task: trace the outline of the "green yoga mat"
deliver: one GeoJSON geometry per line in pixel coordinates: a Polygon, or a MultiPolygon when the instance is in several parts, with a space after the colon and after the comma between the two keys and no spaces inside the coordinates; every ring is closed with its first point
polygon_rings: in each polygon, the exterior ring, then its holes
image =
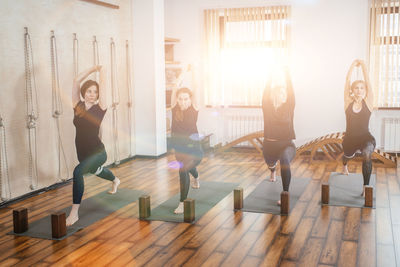
{"type": "MultiPolygon", "coordinates": [[[[277,177],[277,182],[271,182],[268,180],[264,180],[244,199],[242,211],[262,213],[280,214],[280,206],[276,204],[279,199],[280,201],[280,195],[282,191],[282,185],[281,178],[277,177]]],[[[309,178],[292,178],[290,183],[289,192],[290,202],[290,212],[297,202],[301,195],[305,190],[311,179],[309,178]]]]}
{"type": "MultiPolygon", "coordinates": [[[[140,196],[144,194],[144,192],[125,188],[120,188],[117,193],[112,195],[107,193],[107,191],[102,192],[94,196],[82,201],[79,211],[79,220],[73,225],[67,228],[67,235],[58,239],[52,237],[51,216],[48,216],[36,221],[32,222],[29,221],[29,213],[28,214],[28,222],[29,222],[28,231],[18,234],[14,233],[13,231],[8,233],[20,236],[28,236],[38,238],[57,240],[61,240],[86,227],[106,217],[121,208],[133,202],[137,201],[140,196]]],[[[67,217],[72,207],[69,207],[61,210],[65,212],[67,217]]]]}
{"type": "MultiPolygon", "coordinates": [[[[358,173],[350,173],[349,175],[345,175],[336,172],[332,172],[329,179],[330,196],[329,203],[323,205],[341,206],[352,207],[364,207],[365,199],[363,196],[361,196],[363,184],[363,175],[358,173]]],[[[371,173],[370,184],[373,188],[373,208],[375,208],[375,199],[376,191],[375,193],[376,175],[371,173]]]]}
{"type": "MultiPolygon", "coordinates": [[[[233,189],[239,185],[236,183],[230,183],[210,181],[204,181],[200,180],[200,189],[194,189],[190,188],[189,192],[188,197],[195,200],[195,221],[196,221],[215,205],[229,194],[233,192],[233,189]]],[[[183,222],[183,214],[174,214],[174,210],[175,210],[179,203],[180,194],[177,194],[161,204],[155,208],[151,210],[151,216],[144,220],[153,220],[173,222],[183,222]]]]}

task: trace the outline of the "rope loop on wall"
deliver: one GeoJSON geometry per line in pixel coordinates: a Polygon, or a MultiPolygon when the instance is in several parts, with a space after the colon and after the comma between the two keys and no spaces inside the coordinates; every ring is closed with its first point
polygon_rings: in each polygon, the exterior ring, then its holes
{"type": "Polygon", "coordinates": [[[129,40],[126,40],[126,46],[125,44],[126,52],[126,82],[128,99],[127,103],[128,111],[128,123],[129,131],[128,129],[129,135],[129,157],[133,157],[132,148],[132,109],[133,107],[132,102],[132,98],[131,77],[130,56],[129,40]]]}
{"type": "Polygon", "coordinates": [[[67,179],[62,177],[62,157],[63,159],[65,168],[67,175],[69,174],[65,152],[64,147],[62,142],[60,126],[60,117],[63,113],[63,108],[61,99],[61,95],[59,82],[58,61],[58,55],[57,51],[56,38],[53,31],[51,31],[50,43],[51,65],[52,87],[52,115],[55,120],[57,131],[57,142],[58,166],[58,180],[64,181],[67,179]]]}
{"type": "Polygon", "coordinates": [[[6,135],[5,124],[0,114],[0,187],[1,199],[2,201],[6,201],[10,199],[11,197],[11,192],[9,178],[8,159],[7,150],[6,135]]]}
{"type": "Polygon", "coordinates": [[[25,66],[25,95],[26,103],[27,119],[27,123],[29,143],[29,176],[31,184],[30,186],[31,190],[36,189],[38,184],[37,163],[37,148],[36,133],[37,121],[39,117],[38,106],[38,101],[34,68],[33,52],[31,40],[27,27],[25,27],[24,42],[25,66]]]}
{"type": "Polygon", "coordinates": [[[117,108],[119,104],[119,92],[117,84],[117,77],[116,58],[116,54],[115,43],[112,37],[111,39],[110,45],[111,71],[111,79],[112,101],[112,126],[113,132],[114,154],[114,164],[117,165],[120,163],[119,153],[118,136],[118,115],[117,108]]]}

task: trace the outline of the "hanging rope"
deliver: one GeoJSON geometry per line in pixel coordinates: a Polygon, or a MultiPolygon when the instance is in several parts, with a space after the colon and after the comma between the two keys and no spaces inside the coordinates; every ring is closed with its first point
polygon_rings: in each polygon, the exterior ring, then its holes
{"type": "Polygon", "coordinates": [[[126,73],[127,83],[127,88],[128,100],[127,104],[128,108],[128,117],[129,137],[129,148],[130,154],[129,152],[129,157],[133,157],[132,148],[132,102],[132,98],[131,77],[130,58],[129,43],[127,39],[126,42],[126,67],[127,75],[126,73]]]}
{"type": "MultiPolygon", "coordinates": [[[[100,64],[99,59],[99,52],[98,43],[96,37],[97,36],[93,36],[93,40],[92,44],[93,48],[93,62],[94,66],[96,66],[100,64]]],[[[99,80],[98,72],[95,72],[94,76],[94,80],[98,82],[99,80]]]]}
{"type": "Polygon", "coordinates": [[[119,102],[119,91],[116,83],[117,79],[116,61],[115,44],[113,38],[111,38],[110,48],[111,56],[111,79],[112,101],[112,115],[113,113],[112,120],[113,135],[114,147],[114,164],[117,165],[120,163],[119,155],[118,136],[118,116],[117,109],[119,102]]]}
{"type": "Polygon", "coordinates": [[[37,163],[37,153],[36,130],[36,122],[39,117],[38,106],[38,102],[35,77],[34,70],[33,53],[31,41],[30,36],[28,32],[28,28],[25,27],[24,41],[25,63],[25,78],[26,82],[25,91],[27,114],[27,124],[29,139],[29,175],[31,182],[30,188],[32,190],[36,189],[38,184],[37,163]]]}
{"type": "Polygon", "coordinates": [[[56,125],[57,129],[57,141],[58,163],[58,180],[66,181],[66,179],[62,178],[61,161],[62,163],[61,157],[63,157],[64,162],[67,175],[69,174],[66,157],[64,149],[62,142],[60,127],[60,117],[63,113],[62,101],[61,100],[59,80],[58,63],[57,49],[56,42],[56,38],[53,31],[51,31],[50,45],[51,51],[51,63],[52,85],[52,115],[55,120],[56,125]]]}
{"type": "Polygon", "coordinates": [[[6,137],[5,126],[2,118],[0,115],[0,185],[1,199],[4,201],[9,200],[11,197],[11,193],[9,180],[8,163],[7,148],[6,141],[6,137]],[[4,194],[3,192],[4,189],[4,194]]]}
{"type": "Polygon", "coordinates": [[[77,33],[73,33],[73,60],[74,74],[74,78],[78,75],[79,71],[79,67],[78,69],[79,63],[79,56],[78,52],[79,46],[78,40],[76,34],[77,33]]]}

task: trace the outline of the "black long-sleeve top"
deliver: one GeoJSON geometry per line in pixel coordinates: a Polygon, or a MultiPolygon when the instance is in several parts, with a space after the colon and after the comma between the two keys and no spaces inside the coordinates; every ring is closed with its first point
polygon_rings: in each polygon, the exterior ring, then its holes
{"type": "Polygon", "coordinates": [[[264,123],[264,139],[273,139],[282,141],[287,140],[292,140],[296,138],[293,123],[295,102],[295,98],[293,88],[290,80],[287,76],[286,80],[287,88],[287,99],[285,103],[284,103],[276,109],[274,108],[272,100],[270,97],[271,86],[268,84],[265,89],[263,95],[262,107],[263,111],[264,123]]]}

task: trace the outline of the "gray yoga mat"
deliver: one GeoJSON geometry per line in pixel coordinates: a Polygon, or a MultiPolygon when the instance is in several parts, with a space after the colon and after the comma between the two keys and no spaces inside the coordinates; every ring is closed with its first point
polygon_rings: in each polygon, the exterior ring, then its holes
{"type": "MultiPolygon", "coordinates": [[[[336,206],[357,207],[364,207],[365,199],[363,196],[361,196],[363,184],[363,175],[358,173],[350,173],[349,175],[345,175],[336,172],[332,172],[329,179],[330,197],[328,205],[336,206]]],[[[375,208],[375,199],[376,191],[375,193],[376,175],[371,173],[370,186],[374,187],[373,194],[373,208],[375,208]]]]}
{"type": "MultiPolygon", "coordinates": [[[[195,200],[195,221],[196,221],[215,205],[229,194],[233,192],[233,189],[239,185],[236,183],[230,183],[210,181],[204,181],[200,180],[200,189],[194,189],[190,188],[189,192],[188,197],[195,200]]],[[[151,210],[151,216],[144,220],[153,220],[173,222],[183,222],[184,214],[174,214],[174,210],[176,209],[179,203],[180,194],[176,194],[171,198],[161,204],[155,208],[151,210]]]]}
{"type": "MultiPolygon", "coordinates": [[[[280,206],[276,204],[279,199],[280,201],[280,195],[282,191],[282,185],[281,178],[277,177],[277,182],[270,182],[268,179],[264,180],[244,199],[242,211],[262,213],[280,214],[280,206]]],[[[302,194],[305,190],[311,179],[309,178],[292,178],[290,183],[289,192],[290,202],[290,212],[295,205],[302,194]]]]}
{"type": "MultiPolygon", "coordinates": [[[[121,208],[133,202],[137,201],[139,197],[145,193],[141,191],[124,188],[119,188],[117,194],[109,194],[105,191],[82,201],[79,211],[79,220],[73,225],[67,228],[67,235],[58,239],[52,237],[51,216],[48,216],[33,222],[29,221],[29,212],[28,215],[28,231],[23,233],[17,234],[12,231],[8,233],[20,236],[28,236],[38,238],[57,240],[61,240],[86,227],[106,217],[121,208]]],[[[69,207],[61,210],[65,212],[68,217],[71,207],[69,207]]]]}

